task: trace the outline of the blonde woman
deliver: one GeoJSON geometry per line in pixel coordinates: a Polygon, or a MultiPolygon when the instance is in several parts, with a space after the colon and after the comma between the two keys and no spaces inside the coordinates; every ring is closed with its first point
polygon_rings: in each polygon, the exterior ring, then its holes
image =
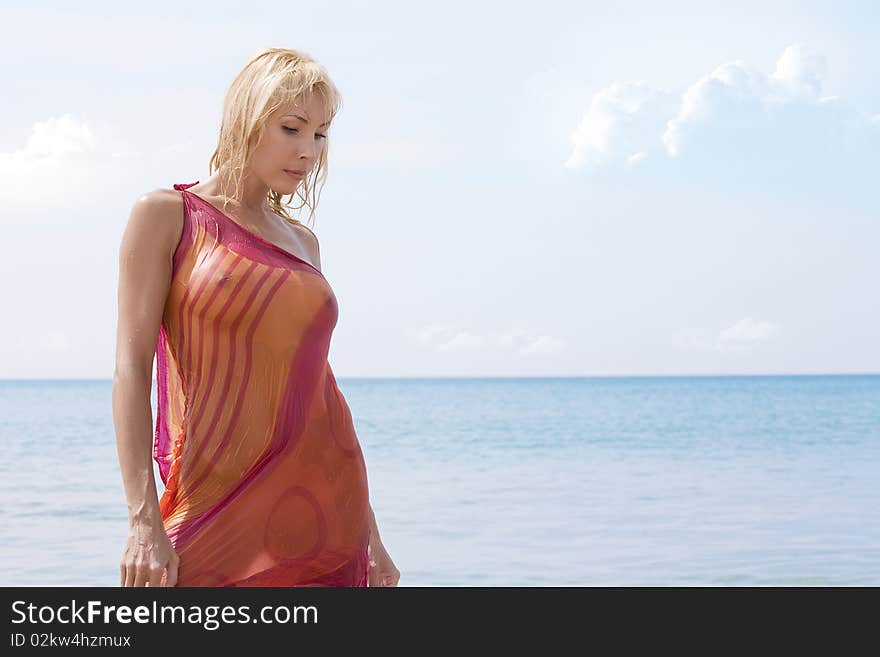
{"type": "Polygon", "coordinates": [[[121,586],[397,586],[400,574],[382,543],[369,500],[366,468],[350,412],[326,357],[339,312],[332,288],[321,272],[318,237],[307,226],[290,215],[282,197],[297,195],[314,215],[316,181],[326,177],[328,132],[342,100],[323,67],[298,50],[268,48],[248,62],[235,78],[226,95],[218,145],[210,160],[208,179],[149,192],[135,202],[120,245],[119,312],[113,392],[113,413],[130,527],[121,562],[121,586]],[[158,394],[154,434],[150,398],[154,355],[158,394]],[[151,458],[156,460],[165,489],[159,500],[151,458]]]}

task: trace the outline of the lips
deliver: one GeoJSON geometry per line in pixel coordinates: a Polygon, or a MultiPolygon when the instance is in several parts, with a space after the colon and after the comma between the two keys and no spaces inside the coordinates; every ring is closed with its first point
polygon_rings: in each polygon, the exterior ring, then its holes
{"type": "Polygon", "coordinates": [[[303,170],[289,170],[285,169],[284,172],[292,176],[297,178],[301,178],[305,175],[305,171],[303,170]]]}

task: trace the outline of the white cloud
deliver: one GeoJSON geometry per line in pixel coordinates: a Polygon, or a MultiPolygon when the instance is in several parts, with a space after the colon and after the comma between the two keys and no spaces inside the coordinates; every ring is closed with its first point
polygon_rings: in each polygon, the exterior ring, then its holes
{"type": "Polygon", "coordinates": [[[688,137],[701,126],[717,121],[721,113],[728,108],[741,112],[767,94],[767,87],[763,76],[740,60],[717,67],[712,73],[693,84],[683,94],[677,114],[668,122],[661,138],[669,157],[678,157],[688,142],[688,137]]]}
{"type": "Polygon", "coordinates": [[[738,321],[733,325],[721,331],[716,340],[719,350],[727,350],[750,349],[777,336],[780,332],[780,327],[772,322],[756,320],[748,317],[738,321]]]}
{"type": "Polygon", "coordinates": [[[421,328],[416,334],[417,340],[424,346],[440,352],[503,352],[524,356],[557,354],[565,349],[566,343],[563,339],[544,334],[535,334],[518,327],[485,334],[481,334],[444,324],[435,324],[421,328]]]}
{"type": "Polygon", "coordinates": [[[566,343],[563,339],[543,334],[534,334],[524,329],[516,327],[491,335],[489,340],[496,349],[500,350],[511,351],[523,356],[559,353],[565,349],[566,343]]]}
{"type": "Polygon", "coordinates": [[[11,152],[0,153],[0,174],[4,179],[0,200],[8,211],[2,214],[7,220],[16,221],[19,211],[27,209],[36,211],[59,206],[74,207],[82,205],[82,200],[101,183],[95,164],[102,158],[100,141],[91,123],[68,113],[33,123],[23,146],[11,152]]]}
{"type": "Polygon", "coordinates": [[[471,352],[480,351],[485,345],[485,339],[468,331],[442,324],[428,325],[417,332],[417,337],[421,344],[441,352],[471,352]]]}
{"type": "Polygon", "coordinates": [[[781,327],[773,322],[746,317],[725,328],[712,337],[707,338],[703,330],[694,330],[684,331],[674,336],[673,341],[679,348],[688,351],[727,353],[736,353],[754,350],[762,344],[778,337],[781,333],[781,327]]]}
{"type": "Polygon", "coordinates": [[[798,44],[787,47],[777,61],[773,74],[765,74],[741,60],[725,63],[687,87],[681,97],[643,82],[615,82],[595,94],[572,135],[572,148],[565,167],[588,170],[617,163],[629,168],[656,153],[667,158],[676,158],[695,163],[690,171],[726,169],[763,178],[767,170],[793,176],[808,173],[814,168],[839,173],[844,180],[854,171],[863,175],[868,168],[875,165],[880,144],[880,121],[836,97],[820,95],[828,67],[825,58],[798,44]]]}
{"type": "Polygon", "coordinates": [[[825,57],[810,53],[801,44],[795,44],[787,47],[777,62],[776,69],[771,78],[785,88],[789,97],[795,97],[801,95],[809,97],[816,97],[820,93],[823,81],[827,74],[828,67],[825,57]]]}
{"type": "Polygon", "coordinates": [[[651,88],[648,84],[640,81],[628,83],[616,82],[595,94],[572,135],[573,147],[571,154],[564,166],[570,168],[594,168],[608,161],[625,157],[630,154],[646,151],[645,146],[653,142],[663,125],[663,115],[672,109],[672,99],[668,92],[651,88]]]}
{"type": "Polygon", "coordinates": [[[566,344],[564,340],[547,335],[541,335],[534,338],[519,348],[519,353],[523,355],[539,354],[554,354],[559,353],[564,350],[566,344]]]}
{"type": "Polygon", "coordinates": [[[94,133],[88,124],[68,114],[34,123],[24,146],[12,152],[0,153],[0,174],[7,178],[14,175],[34,175],[41,174],[49,168],[53,170],[68,160],[82,159],[80,156],[94,152],[96,143],[94,133]]]}
{"type": "Polygon", "coordinates": [[[82,194],[89,191],[96,182],[95,162],[100,158],[100,143],[95,131],[90,123],[67,113],[33,123],[23,146],[11,152],[0,153],[0,175],[4,180],[0,200],[7,210],[2,216],[15,219],[16,211],[24,208],[39,209],[55,205],[77,205],[82,194]]]}
{"type": "Polygon", "coordinates": [[[446,341],[436,344],[435,347],[438,351],[449,352],[470,352],[479,351],[484,345],[485,341],[482,336],[472,334],[466,331],[459,331],[452,336],[446,341]]]}
{"type": "Polygon", "coordinates": [[[628,166],[636,166],[647,158],[647,153],[643,152],[637,152],[628,157],[626,161],[628,166]]]}
{"type": "MultiPolygon", "coordinates": [[[[668,123],[662,139],[669,157],[678,157],[688,143],[698,138],[711,139],[713,133],[726,137],[740,136],[742,139],[726,139],[726,145],[740,148],[753,137],[757,136],[771,148],[775,145],[771,131],[766,129],[785,119],[785,114],[773,111],[781,106],[797,104],[802,112],[809,111],[810,106],[821,105],[825,99],[819,97],[827,68],[824,58],[810,53],[801,45],[794,45],[786,48],[778,60],[774,74],[767,76],[740,60],[722,65],[689,87],[683,96],[677,114],[668,123]]],[[[836,117],[817,115],[816,120],[833,119],[836,117]]]]}

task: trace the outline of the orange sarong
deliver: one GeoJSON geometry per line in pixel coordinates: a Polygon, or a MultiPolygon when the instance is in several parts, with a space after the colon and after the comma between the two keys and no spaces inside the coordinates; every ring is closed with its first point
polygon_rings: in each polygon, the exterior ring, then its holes
{"type": "Polygon", "coordinates": [[[195,183],[173,186],[183,194],[184,227],[173,257],[172,279],[157,343],[158,405],[153,453],[166,489],[159,500],[165,528],[180,558],[177,586],[367,586],[369,567],[367,552],[370,534],[367,472],[350,411],[327,360],[332,332],[338,317],[337,299],[325,277],[313,265],[244,228],[214,205],[186,189],[195,183]]]}

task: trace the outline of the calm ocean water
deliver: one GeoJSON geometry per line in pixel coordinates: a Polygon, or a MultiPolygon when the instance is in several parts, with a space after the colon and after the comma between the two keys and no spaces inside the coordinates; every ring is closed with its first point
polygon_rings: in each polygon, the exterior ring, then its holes
{"type": "MultiPolygon", "coordinates": [[[[880,585],[880,375],[828,376],[506,379],[338,380],[351,408],[367,465],[372,503],[384,542],[401,573],[400,586],[739,585],[880,585]]],[[[111,413],[111,381],[102,381],[0,381],[0,440],[6,459],[0,463],[0,505],[4,538],[0,547],[0,585],[116,586],[128,522],[111,413]]]]}

